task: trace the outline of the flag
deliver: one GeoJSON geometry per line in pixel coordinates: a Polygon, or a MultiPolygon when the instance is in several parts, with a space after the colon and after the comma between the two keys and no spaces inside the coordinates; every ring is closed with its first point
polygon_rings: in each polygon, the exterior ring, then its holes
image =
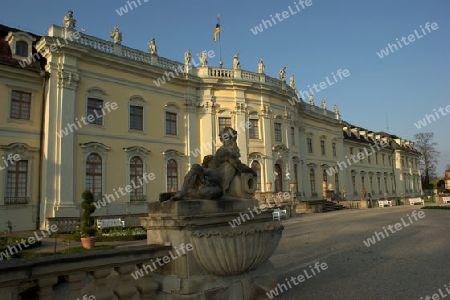
{"type": "Polygon", "coordinates": [[[215,43],[217,39],[216,36],[218,34],[220,34],[220,25],[218,24],[216,24],[216,26],[214,34],[214,41],[215,43]]]}

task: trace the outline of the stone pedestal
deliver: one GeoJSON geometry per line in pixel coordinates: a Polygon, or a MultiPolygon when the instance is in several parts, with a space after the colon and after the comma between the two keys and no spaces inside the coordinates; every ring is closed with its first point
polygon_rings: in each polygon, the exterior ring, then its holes
{"type": "Polygon", "coordinates": [[[258,208],[258,201],[254,199],[245,200],[233,198],[217,200],[187,200],[175,202],[153,203],[149,204],[149,217],[141,218],[141,225],[147,229],[147,238],[148,244],[163,244],[172,246],[172,257],[162,267],[157,264],[151,279],[158,283],[157,299],[262,299],[268,297],[264,294],[275,287],[277,283],[277,278],[272,265],[268,260],[275,250],[281,238],[283,227],[279,221],[273,221],[271,211],[267,210],[263,212],[258,208]],[[182,247],[188,250],[183,252],[182,247]]]}

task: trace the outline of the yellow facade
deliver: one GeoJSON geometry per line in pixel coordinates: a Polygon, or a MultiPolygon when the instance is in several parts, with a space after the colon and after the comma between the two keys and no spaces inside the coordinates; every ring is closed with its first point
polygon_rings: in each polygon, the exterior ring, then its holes
{"type": "MultiPolygon", "coordinates": [[[[110,202],[97,209],[95,216],[121,216],[146,214],[148,202],[157,201],[159,193],[179,189],[184,176],[193,164],[200,163],[203,156],[214,153],[220,145],[217,135],[221,126],[230,125],[238,131],[238,144],[243,162],[255,167],[259,166],[259,188],[260,192],[277,191],[289,191],[294,182],[298,200],[323,200],[327,190],[334,191],[339,199],[356,200],[360,199],[361,176],[370,176],[378,184],[377,177],[382,181],[379,187],[367,186],[376,198],[385,196],[384,174],[396,182],[396,190],[387,191],[390,198],[403,192],[406,196],[421,192],[418,166],[414,164],[419,154],[413,150],[411,143],[395,137],[368,132],[361,135],[359,130],[341,119],[337,109],[333,111],[315,105],[311,97],[309,104],[301,101],[290,104],[289,100],[297,97],[294,86],[287,85],[285,81],[238,69],[221,69],[204,66],[183,72],[187,65],[120,45],[81,34],[79,39],[54,52],[46,52],[45,76],[38,71],[16,65],[0,65],[0,90],[2,111],[9,112],[0,119],[0,145],[4,154],[15,150],[14,145],[22,145],[30,155],[29,204],[0,205],[0,219],[18,218],[18,212],[29,212],[22,229],[32,229],[37,222],[43,228],[49,219],[79,218],[82,191],[92,186],[98,194],[96,198],[105,200],[105,195],[109,195],[110,202]],[[393,142],[388,150],[384,149],[378,154],[392,155],[393,165],[370,162],[361,162],[337,172],[339,180],[333,175],[325,177],[326,171],[345,159],[350,147],[361,148],[383,137],[393,142]],[[9,117],[12,87],[32,93],[31,110],[31,121],[11,121],[9,117]],[[142,188],[126,191],[127,187],[132,185],[135,172],[155,175],[142,188]],[[97,114],[102,107],[105,114],[85,123],[97,104],[97,114]],[[414,163],[409,168],[396,162],[403,156],[414,163]],[[352,176],[358,176],[358,186],[352,187],[352,176]],[[42,95],[45,91],[45,109],[42,115],[42,95]],[[357,135],[359,140],[352,138],[352,130],[357,135]],[[39,155],[42,142],[43,160],[39,155]],[[41,114],[44,118],[41,136],[41,114]]],[[[49,30],[49,36],[39,38],[36,46],[37,52],[50,46],[55,38],[63,40],[70,31],[53,25],[49,30]]],[[[4,192],[7,188],[6,172],[0,172],[0,190],[4,192]]]]}

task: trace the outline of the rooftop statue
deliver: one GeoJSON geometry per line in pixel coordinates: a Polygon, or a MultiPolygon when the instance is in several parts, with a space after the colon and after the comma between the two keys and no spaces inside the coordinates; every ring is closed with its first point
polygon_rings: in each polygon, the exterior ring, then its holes
{"type": "Polygon", "coordinates": [[[263,74],[265,70],[265,66],[262,59],[261,59],[259,63],[258,64],[258,73],[263,74]]]}
{"type": "Polygon", "coordinates": [[[286,68],[284,65],[279,72],[279,80],[280,80],[284,82],[286,81],[286,74],[285,70],[286,68]]]}
{"type": "Polygon", "coordinates": [[[236,53],[234,56],[233,63],[233,67],[235,70],[239,70],[241,67],[241,65],[239,61],[239,53],[236,53]]]}
{"type": "Polygon", "coordinates": [[[217,151],[215,155],[208,155],[204,157],[202,165],[194,164],[186,175],[181,190],[175,193],[164,193],[160,194],[160,201],[172,200],[176,201],[190,199],[218,199],[222,197],[253,198],[256,187],[256,174],[254,170],[240,161],[240,152],[236,142],[237,138],[237,131],[230,127],[226,127],[221,130],[219,135],[220,140],[223,144],[217,151]]]}
{"type": "Polygon", "coordinates": [[[207,54],[206,50],[203,50],[201,53],[199,58],[200,58],[201,65],[202,67],[206,67],[208,63],[207,58],[207,54]]]}
{"type": "Polygon", "coordinates": [[[191,61],[192,56],[190,51],[189,49],[185,52],[184,56],[184,60],[186,65],[190,65],[189,64],[191,61]]]}
{"type": "Polygon", "coordinates": [[[114,26],[114,31],[110,31],[110,37],[114,39],[114,43],[117,44],[121,44],[122,40],[122,34],[123,33],[119,32],[119,28],[116,26],[114,26]]]}
{"type": "Polygon", "coordinates": [[[150,54],[154,54],[157,55],[157,48],[156,43],[154,37],[148,44],[150,54]]]}
{"type": "Polygon", "coordinates": [[[76,21],[73,17],[73,11],[68,11],[68,15],[64,17],[63,21],[63,25],[64,23],[66,29],[75,29],[76,25],[76,21]]]}

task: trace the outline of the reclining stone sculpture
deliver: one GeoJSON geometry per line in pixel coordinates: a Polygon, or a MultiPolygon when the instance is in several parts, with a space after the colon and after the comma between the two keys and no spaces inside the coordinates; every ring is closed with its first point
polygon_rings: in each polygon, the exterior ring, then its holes
{"type": "Polygon", "coordinates": [[[256,187],[256,174],[253,169],[242,163],[239,158],[240,152],[236,142],[237,138],[237,131],[230,127],[225,127],[220,131],[219,136],[220,140],[223,144],[217,151],[215,155],[208,155],[204,157],[202,165],[194,164],[186,175],[181,190],[177,192],[165,193],[160,193],[160,203],[168,200],[177,201],[191,199],[217,199],[231,197],[248,199],[253,198],[256,187]]]}

